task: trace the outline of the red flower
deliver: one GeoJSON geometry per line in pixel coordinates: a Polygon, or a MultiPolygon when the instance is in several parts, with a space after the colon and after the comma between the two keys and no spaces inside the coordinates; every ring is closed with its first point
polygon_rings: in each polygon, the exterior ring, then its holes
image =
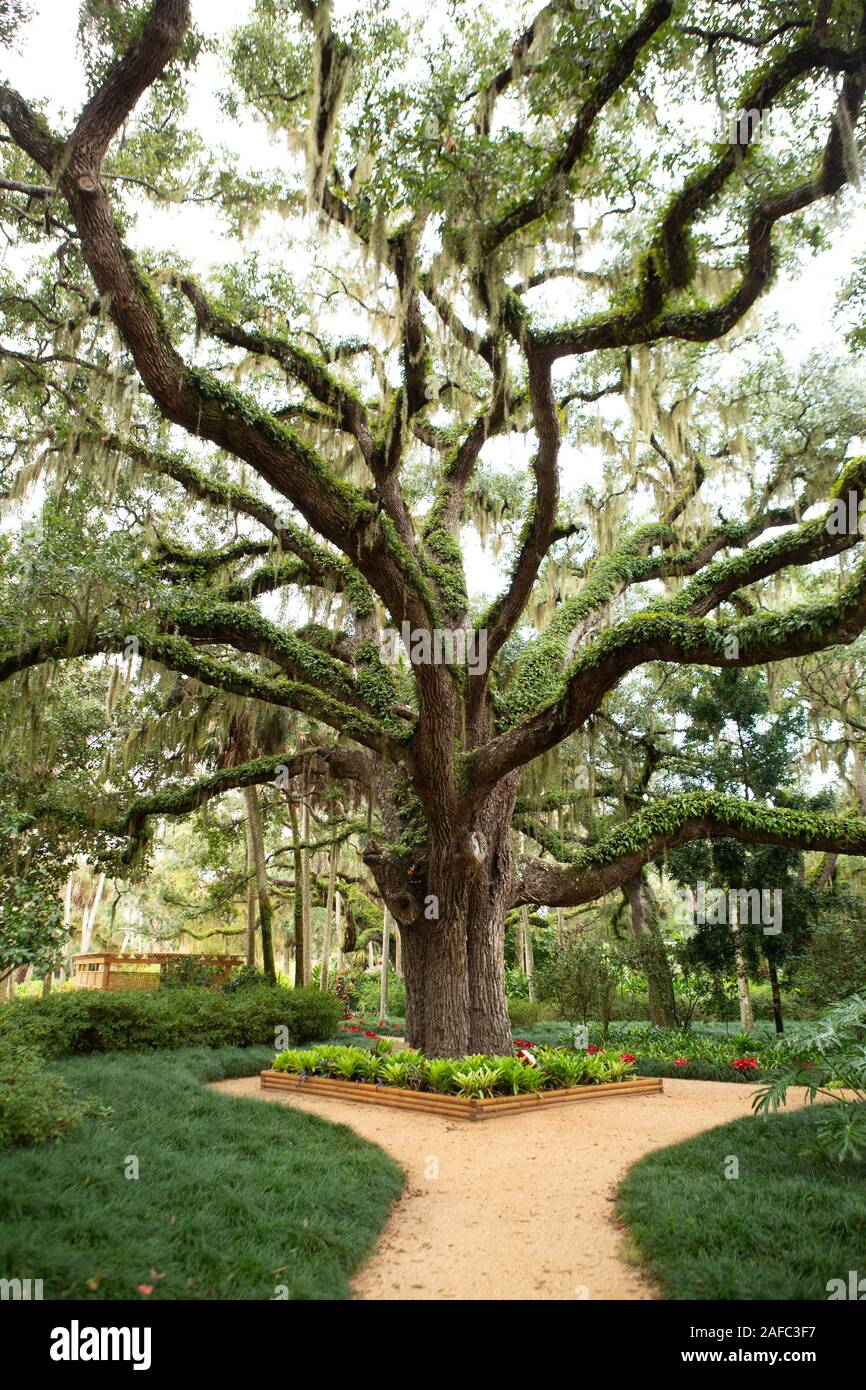
{"type": "Polygon", "coordinates": [[[620,1060],[629,1063],[633,1063],[637,1061],[636,1056],[630,1053],[625,1053],[621,1055],[620,1060]]]}
{"type": "Polygon", "coordinates": [[[363,1030],[358,1026],[352,1026],[349,1031],[351,1031],[356,1034],[358,1034],[363,1030]]]}
{"type": "Polygon", "coordinates": [[[678,1066],[684,1066],[688,1065],[688,1059],[683,1058],[675,1059],[673,1065],[678,1066]]]}
{"type": "Polygon", "coordinates": [[[757,1061],[754,1057],[745,1057],[736,1059],[732,1062],[732,1066],[736,1069],[742,1072],[759,1069],[759,1065],[757,1061]]]}
{"type": "Polygon", "coordinates": [[[137,1287],[139,1293],[146,1296],[152,1294],[153,1290],[153,1285],[145,1284],[139,1284],[137,1287]]]}
{"type": "Polygon", "coordinates": [[[365,1030],[364,1036],[368,1038],[376,1038],[377,1034],[373,1031],[369,1030],[365,1030]]]}
{"type": "Polygon", "coordinates": [[[603,1047],[593,1046],[589,1046],[587,1049],[587,1054],[592,1055],[599,1053],[604,1053],[605,1049],[603,1047]]]}

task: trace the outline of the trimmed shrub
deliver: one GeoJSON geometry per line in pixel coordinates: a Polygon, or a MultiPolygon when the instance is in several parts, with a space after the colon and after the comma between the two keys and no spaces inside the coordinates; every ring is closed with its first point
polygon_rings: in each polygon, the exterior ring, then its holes
{"type": "Polygon", "coordinates": [[[222,986],[223,993],[231,993],[252,987],[264,987],[267,983],[265,975],[253,966],[244,965],[233,972],[222,986]]]}
{"type": "Polygon", "coordinates": [[[217,977],[223,967],[218,964],[212,964],[190,956],[179,956],[177,959],[166,961],[162,968],[159,987],[163,989],[179,989],[191,987],[202,987],[213,988],[217,977]]]}
{"type": "MultiPolygon", "coordinates": [[[[380,976],[365,973],[359,976],[352,984],[349,991],[349,1001],[352,1009],[363,1014],[378,1016],[381,993],[380,976]]],[[[405,1017],[406,997],[405,985],[401,978],[389,972],[387,1008],[386,1013],[390,1016],[405,1017]]]]}
{"type": "Polygon", "coordinates": [[[31,1146],[55,1139],[64,1134],[86,1114],[94,1112],[94,1105],[77,1099],[69,1086],[57,1075],[45,1070],[44,1059],[34,1050],[4,1043],[0,1048],[0,1149],[15,1146],[31,1146]]]}
{"type": "Polygon", "coordinates": [[[685,1065],[679,1065],[674,1061],[650,1057],[639,1057],[635,1066],[636,1074],[644,1076],[667,1078],[748,1083],[754,1085],[764,1074],[760,1069],[743,1071],[735,1068],[731,1062],[726,1063],[697,1059],[688,1059],[685,1065]]]}
{"type": "MultiPolygon", "coordinates": [[[[507,996],[507,1007],[512,1028],[523,1029],[531,1026],[539,1022],[552,1020],[556,1015],[556,1010],[548,1004],[519,997],[507,996]]],[[[570,1036],[571,1030],[567,1024],[562,1027],[563,1036],[570,1036]]]]}
{"type": "Polygon", "coordinates": [[[11,1001],[0,1010],[0,1039],[41,1051],[46,1056],[125,1051],[144,1051],[195,1046],[248,1046],[274,1043],[277,1029],[285,1029],[287,1038],[294,1043],[323,1040],[335,1035],[342,1010],[337,997],[317,990],[254,987],[231,994],[197,988],[175,989],[147,994],[127,992],[78,991],[36,1000],[11,1001]]]}

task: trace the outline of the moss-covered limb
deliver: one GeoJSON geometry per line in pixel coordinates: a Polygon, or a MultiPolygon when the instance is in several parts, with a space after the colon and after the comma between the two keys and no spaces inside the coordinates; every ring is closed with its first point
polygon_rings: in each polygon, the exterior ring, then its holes
{"type": "Polygon", "coordinates": [[[229,345],[239,347],[254,355],[271,358],[325,407],[340,427],[353,435],[366,459],[372,453],[372,439],[363,402],[357,394],[332,374],[324,360],[287,339],[261,330],[248,330],[231,321],[216,303],[208,298],[195,281],[188,277],[179,277],[176,282],[193,307],[200,330],[229,345]]]}
{"type": "MultiPolygon", "coordinates": [[[[700,491],[705,479],[705,470],[700,460],[696,458],[688,478],[682,487],[665,510],[661,518],[662,524],[671,527],[674,523],[683,513],[688,505],[700,491]]],[[[659,448],[659,443],[653,434],[650,441],[654,448],[659,448]]]]}
{"type": "MultiPolygon", "coordinates": [[[[99,169],[103,151],[89,148],[78,127],[67,147],[68,160],[60,178],[60,188],[70,208],[80,239],[80,249],[99,294],[108,302],[110,316],[132,358],[146,391],[164,418],[244,462],[299,511],[309,525],[359,567],[392,612],[422,623],[428,618],[420,593],[412,593],[412,577],[394,556],[374,504],[357,489],[333,475],[313,448],[254,398],[203,369],[190,366],[178,352],[161,313],[159,298],[122,239],[99,169]]],[[[145,26],[143,41],[133,46],[105,82],[109,88],[118,69],[141,72],[144,49],[150,48],[154,58],[163,52],[165,6],[174,11],[184,0],[158,0],[145,26]]],[[[99,91],[86,110],[96,111],[103,96],[99,91]]],[[[149,81],[155,81],[162,69],[158,65],[151,68],[149,81]]]]}
{"type": "Polygon", "coordinates": [[[407,745],[413,731],[396,719],[393,732],[361,709],[307,683],[282,677],[270,677],[197,649],[184,637],[160,634],[131,622],[123,631],[113,628],[78,636],[65,629],[22,648],[0,650],[0,682],[25,669],[47,662],[111,652],[129,652],[131,643],[137,644],[138,655],[227,693],[299,711],[395,762],[405,762],[409,757],[407,745]]]}
{"type": "MultiPolygon", "coordinates": [[[[551,699],[560,687],[563,664],[585,639],[603,608],[634,584],[672,577],[698,576],[674,597],[654,605],[653,611],[666,611],[701,618],[741,588],[791,565],[802,565],[843,552],[863,540],[858,531],[842,534],[828,526],[831,511],[808,523],[801,523],[794,532],[711,564],[721,549],[746,545],[766,530],[798,521],[795,507],[765,510],[749,520],[719,523],[690,545],[678,547],[668,508],[662,521],[641,526],[624,537],[609,554],[594,560],[579,594],[562,604],[544,633],[530,643],[517,662],[507,696],[508,717],[512,723],[532,712],[545,697],[551,699]]],[[[833,494],[842,497],[853,491],[859,504],[866,482],[866,459],[851,460],[834,484],[833,494]]],[[[679,507],[682,493],[671,507],[679,507]]]]}
{"type": "MultiPolygon", "coordinates": [[[[707,566],[666,605],[671,611],[697,616],[704,616],[737,591],[788,567],[808,564],[843,552],[862,542],[863,538],[858,528],[844,530],[832,524],[836,513],[830,509],[818,518],[801,524],[792,532],[707,566]]],[[[866,456],[849,462],[834,487],[834,492],[847,500],[849,492],[853,497],[855,516],[866,495],[866,456]]]]}
{"type": "Polygon", "coordinates": [[[757,616],[724,625],[663,610],[642,612],[608,630],[582,650],[564,680],[557,695],[519,724],[466,757],[467,780],[476,798],[508,772],[525,764],[557,744],[577,729],[599,708],[606,694],[631,670],[650,661],[717,666],[754,666],[853,642],[866,626],[866,561],[830,603],[798,606],[782,614],[757,616]]]}
{"type": "Polygon", "coordinates": [[[566,140],[545,171],[540,186],[532,196],[521,201],[481,234],[481,254],[485,259],[511,235],[545,216],[561,203],[568,190],[569,178],[579,159],[586,153],[597,118],[632,75],[641,56],[660,29],[670,17],[674,7],[672,0],[656,0],[644,12],[636,26],[616,48],[580,108],[566,140]]]}
{"type": "Polygon", "coordinates": [[[322,545],[312,533],[279,515],[274,508],[247,489],[225,480],[213,478],[192,463],[186,454],[175,451],[149,448],[130,438],[78,431],[71,439],[77,445],[94,445],[127,457],[140,468],[172,478],[192,496],[219,508],[238,512],[257,521],[277,539],[282,549],[294,554],[303,561],[313,580],[324,588],[350,594],[357,616],[368,616],[373,610],[373,595],[362,575],[345,556],[322,545]]]}
{"type": "Polygon", "coordinates": [[[619,887],[643,867],[676,846],[697,839],[734,839],[749,844],[766,844],[866,857],[866,817],[840,817],[767,805],[713,792],[693,792],[654,803],[638,812],[577,855],[572,865],[554,865],[538,860],[523,860],[519,867],[519,880],[513,901],[554,906],[572,906],[592,901],[619,887]]]}
{"type": "Polygon", "coordinates": [[[538,448],[531,466],[536,479],[534,498],[522,532],[518,554],[506,589],[492,604],[479,624],[487,629],[487,670],[473,679],[472,685],[479,690],[485,688],[489,675],[489,666],[516,625],[528,601],[543,561],[551,545],[559,501],[559,477],[557,465],[560,445],[560,426],[549,366],[545,366],[529,356],[529,387],[534,425],[538,439],[538,448]]]}
{"type": "MultiPolygon", "coordinates": [[[[338,829],[333,826],[329,827],[327,833],[316,838],[305,839],[301,838],[272,852],[268,857],[268,863],[293,855],[295,848],[308,850],[312,853],[344,844],[355,835],[363,835],[369,830],[366,816],[353,819],[340,820],[338,829]]],[[[374,775],[368,762],[364,782],[366,786],[374,775]]],[[[323,884],[327,884],[327,875],[323,876],[311,875],[311,881],[317,880],[323,884]]],[[[344,874],[338,875],[347,881],[359,881],[344,874]]],[[[351,780],[362,780],[359,775],[351,780]]]]}
{"type": "MultiPolygon", "coordinates": [[[[678,338],[694,342],[710,342],[728,333],[752,306],[770,282],[776,266],[771,237],[776,223],[839,191],[848,178],[838,121],[833,119],[816,176],[763,198],[751,211],[746,229],[745,262],[740,282],[717,305],[694,307],[676,302],[692,279],[693,261],[689,245],[689,228],[724,186],[736,166],[739,145],[724,145],[718,157],[693,175],[667,207],[650,251],[644,260],[641,278],[628,305],[576,324],[530,334],[533,345],[551,358],[678,338]]],[[[866,49],[861,46],[850,52],[824,46],[810,38],[761,74],[744,99],[747,109],[755,109],[755,92],[768,105],[798,78],[819,71],[843,74],[842,99],[852,126],[856,123],[865,90],[866,49]]]]}
{"type": "Polygon", "coordinates": [[[251,540],[239,541],[223,547],[196,551],[180,545],[161,535],[155,557],[160,567],[176,570],[185,577],[204,577],[222,569],[230,568],[240,561],[268,554],[272,548],[272,542],[251,540]]]}
{"type": "Polygon", "coordinates": [[[559,864],[572,862],[580,850],[570,843],[557,831],[539,821],[535,816],[525,813],[521,814],[515,813],[512,820],[512,828],[532,840],[559,864]]]}
{"type": "Polygon", "coordinates": [[[286,556],[259,566],[246,576],[232,580],[219,590],[220,599],[231,603],[248,601],[260,595],[290,586],[301,589],[319,588],[323,587],[301,560],[293,556],[286,556]]]}
{"type": "Polygon", "coordinates": [[[43,117],[32,109],[16,90],[5,82],[0,82],[0,119],[9,131],[16,144],[27,154],[35,164],[51,175],[63,156],[64,142],[50,132],[43,117]]]}
{"type": "Polygon", "coordinates": [[[655,576],[660,561],[648,555],[651,546],[665,543],[675,538],[675,532],[661,524],[653,524],[638,529],[621,540],[614,550],[594,561],[579,593],[561,605],[543,633],[527,645],[516,664],[505,701],[509,722],[516,723],[546,700],[553,699],[562,686],[562,674],[571,654],[599,612],[630,585],[655,576]]]}
{"type": "Polygon", "coordinates": [[[100,636],[89,633],[76,633],[63,628],[23,646],[10,646],[0,650],[0,682],[6,681],[21,672],[42,664],[78,657],[96,655],[106,649],[100,636]]]}
{"type": "Polygon", "coordinates": [[[173,596],[161,605],[159,616],[160,626],[184,636],[264,657],[296,678],[365,708],[366,704],[360,692],[352,667],[293,633],[284,631],[261,614],[255,607],[239,603],[221,602],[217,596],[204,592],[193,597],[184,595],[173,596]]]}
{"type": "MultiPolygon", "coordinates": [[[[656,262],[666,292],[684,289],[692,280],[694,272],[694,254],[690,246],[689,230],[699,215],[707,211],[726,184],[748,158],[753,147],[751,138],[745,145],[732,140],[722,147],[717,158],[692,174],[667,207],[655,238],[656,262]]],[[[744,111],[767,111],[793,82],[810,73],[821,70],[846,71],[848,60],[838,49],[827,49],[810,36],[761,71],[743,92],[734,109],[744,111]]]]}
{"type": "Polygon", "coordinates": [[[520,403],[522,397],[528,400],[528,392],[515,395],[511,394],[506,355],[498,342],[493,348],[490,359],[493,372],[493,381],[486,401],[462,437],[452,441],[450,447],[445,447],[442,472],[442,481],[430,512],[430,521],[454,535],[461,520],[467,484],[472,476],[482,449],[487,439],[499,434],[508,427],[510,408],[520,403]]]}
{"type": "Polygon", "coordinates": [[[421,310],[417,268],[418,243],[426,219],[422,214],[412,218],[390,238],[393,266],[397,282],[401,307],[401,357],[403,388],[405,396],[405,419],[409,421],[426,407],[429,401],[427,384],[431,365],[427,330],[421,310]]]}
{"type": "Polygon", "coordinates": [[[294,709],[347,735],[359,743],[397,762],[406,757],[405,743],[409,735],[398,728],[394,733],[366,713],[346,701],[328,694],[305,682],[278,677],[268,678],[223,659],[204,654],[182,637],[156,636],[142,631],[139,635],[140,653],[149,659],[227,692],[294,709]]]}
{"type": "Polygon", "coordinates": [[[185,815],[231,790],[272,783],[282,786],[286,780],[309,773],[339,780],[352,780],[368,786],[373,776],[372,765],[368,756],[359,750],[323,746],[292,755],[278,755],[256,759],[232,767],[228,767],[192,782],[168,784],[155,793],[137,796],[123,811],[112,811],[105,805],[92,812],[94,824],[111,834],[124,835],[139,833],[146,819],[155,816],[168,817],[185,815]]]}

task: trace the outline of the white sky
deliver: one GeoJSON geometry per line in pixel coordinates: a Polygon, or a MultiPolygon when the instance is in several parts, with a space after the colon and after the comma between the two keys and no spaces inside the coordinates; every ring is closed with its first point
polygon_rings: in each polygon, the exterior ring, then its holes
{"type": "MultiPolygon", "coordinates": [[[[49,115],[62,127],[72,123],[86,95],[76,54],[77,0],[33,0],[34,17],[18,43],[18,51],[1,55],[4,74],[28,99],[49,99],[49,115]]],[[[849,274],[852,257],[862,249],[862,226],[851,226],[839,236],[833,250],[808,261],[806,276],[797,281],[782,279],[761,304],[761,313],[777,315],[783,327],[781,343],[790,359],[798,361],[815,348],[837,346],[840,338],[833,325],[834,304],[841,283],[849,274]]],[[[219,54],[202,55],[192,82],[191,118],[215,149],[226,145],[249,167],[264,169],[277,166],[285,154],[285,144],[270,141],[259,123],[229,120],[220,112],[215,94],[226,83],[219,54]]],[[[228,242],[221,224],[207,207],[172,207],[147,211],[131,241],[176,246],[181,255],[190,259],[203,277],[222,261],[236,258],[238,243],[228,242]]],[[[194,21],[209,36],[222,36],[244,21],[251,9],[253,0],[192,0],[194,21]]],[[[466,531],[464,541],[470,590],[475,594],[495,592],[501,585],[501,570],[490,552],[484,552],[474,532],[466,531]]],[[[565,445],[561,454],[563,492],[579,483],[600,482],[599,460],[565,445]]],[[[428,0],[405,0],[406,11],[432,14],[437,6],[428,0]]],[[[351,5],[351,0],[337,0],[337,12],[351,5]]],[[[259,236],[271,236],[266,222],[259,236]]],[[[496,457],[489,445],[487,456],[496,457]]]]}

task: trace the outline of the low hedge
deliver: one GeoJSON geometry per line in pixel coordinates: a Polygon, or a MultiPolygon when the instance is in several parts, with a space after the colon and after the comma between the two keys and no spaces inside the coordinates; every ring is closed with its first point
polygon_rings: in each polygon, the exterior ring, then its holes
{"type": "Polygon", "coordinates": [[[145,1051],[197,1046],[211,1047],[313,1042],[334,1036],[343,1010],[338,998],[315,989],[255,987],[227,995],[198,987],[149,993],[88,991],[78,990],[41,999],[13,1001],[0,1008],[0,1042],[36,1049],[47,1057],[119,1051],[145,1051]],[[285,1029],[284,1037],[278,1040],[277,1029],[285,1029]]]}
{"type": "Polygon", "coordinates": [[[766,1077],[766,1073],[759,1068],[738,1069],[734,1067],[732,1062],[717,1062],[698,1058],[688,1060],[684,1066],[666,1059],[649,1057],[639,1057],[635,1065],[635,1073],[641,1076],[695,1080],[738,1082],[755,1084],[766,1077]]]}

